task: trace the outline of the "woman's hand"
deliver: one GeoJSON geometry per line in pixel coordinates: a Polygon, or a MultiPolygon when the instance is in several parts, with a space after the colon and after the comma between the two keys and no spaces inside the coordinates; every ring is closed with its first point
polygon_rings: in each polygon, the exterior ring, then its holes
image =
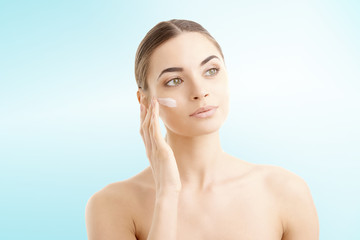
{"type": "Polygon", "coordinates": [[[145,144],[147,156],[150,162],[156,186],[156,192],[157,196],[170,192],[173,193],[179,193],[181,190],[181,183],[178,169],[174,154],[170,146],[165,141],[161,134],[159,123],[159,105],[157,100],[153,97],[148,109],[141,103],[141,122],[140,133],[145,144]]]}

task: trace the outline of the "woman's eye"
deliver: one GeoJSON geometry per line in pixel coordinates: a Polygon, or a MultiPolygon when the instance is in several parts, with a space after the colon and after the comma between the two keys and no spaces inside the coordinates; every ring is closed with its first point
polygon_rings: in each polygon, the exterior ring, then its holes
{"type": "Polygon", "coordinates": [[[175,86],[181,83],[182,80],[179,78],[176,78],[172,79],[166,83],[166,86],[175,86]],[[174,82],[174,84],[169,84],[170,82],[174,82]]]}
{"type": "Polygon", "coordinates": [[[208,70],[207,70],[205,74],[207,76],[212,76],[216,74],[219,70],[218,68],[212,68],[208,70]]]}

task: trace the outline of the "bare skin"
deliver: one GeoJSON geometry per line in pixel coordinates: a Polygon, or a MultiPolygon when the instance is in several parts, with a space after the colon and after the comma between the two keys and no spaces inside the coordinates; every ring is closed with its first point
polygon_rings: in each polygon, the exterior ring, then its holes
{"type": "MultiPolygon", "coordinates": [[[[258,239],[277,240],[318,239],[318,219],[315,207],[312,200],[310,192],[305,182],[296,175],[280,167],[251,164],[227,155],[228,159],[234,163],[224,173],[224,181],[201,192],[194,192],[190,190],[183,189],[179,197],[178,212],[178,224],[177,239],[196,240],[200,239],[215,240],[254,240],[258,239]]],[[[116,233],[124,225],[133,237],[128,239],[146,240],[151,226],[156,196],[156,191],[151,169],[148,167],[137,175],[127,180],[108,185],[92,197],[92,201],[102,209],[102,217],[97,217],[98,221],[97,226],[101,229],[113,233],[105,239],[115,239],[116,233]],[[121,220],[124,216],[128,216],[127,221],[121,220]]],[[[91,239],[104,239],[95,237],[91,239]]]]}
{"type": "MultiPolygon", "coordinates": [[[[266,183],[259,183],[260,168],[255,171],[256,166],[238,161],[231,170],[229,169],[227,175],[223,182],[203,192],[183,191],[180,196],[178,208],[178,232],[177,239],[229,239],[281,239],[283,228],[275,207],[276,201],[272,200],[274,196],[264,190],[266,183]],[[233,172],[235,167],[241,167],[241,174],[233,172]]],[[[146,217],[141,213],[136,218],[139,225],[137,235],[138,239],[146,239],[147,234],[151,224],[151,209],[146,217]]],[[[144,204],[139,210],[145,211],[155,204],[149,188],[149,202],[144,204]]],[[[146,169],[143,175],[146,176],[146,169]]]]}
{"type": "Polygon", "coordinates": [[[229,111],[229,95],[226,68],[218,49],[205,37],[198,33],[184,33],[166,42],[155,50],[151,57],[148,79],[150,91],[137,93],[139,103],[147,109],[141,112],[141,127],[140,132],[145,144],[147,156],[150,162],[150,166],[132,178],[109,185],[91,197],[86,208],[86,222],[89,240],[107,239],[142,240],[167,239],[192,240],[198,239],[217,240],[247,239],[276,240],[313,240],[318,239],[318,220],[315,207],[309,190],[305,182],[298,176],[282,168],[248,163],[224,152],[220,143],[219,130],[229,111]],[[215,114],[207,119],[197,119],[189,116],[195,109],[206,105],[214,105],[219,106],[215,114]],[[157,102],[150,104],[151,97],[171,97],[179,103],[176,109],[160,106],[157,102]],[[167,142],[162,138],[157,118],[163,119],[167,132],[167,142]],[[159,76],[163,69],[175,67],[183,70],[178,72],[167,72],[159,76]],[[210,56],[216,56],[204,64],[200,64],[210,56]],[[173,86],[169,88],[164,85],[170,80],[173,86]]]}

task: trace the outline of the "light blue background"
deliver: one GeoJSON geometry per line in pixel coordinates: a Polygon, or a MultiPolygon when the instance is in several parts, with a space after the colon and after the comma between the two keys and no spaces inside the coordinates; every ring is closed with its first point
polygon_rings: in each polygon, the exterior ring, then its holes
{"type": "Polygon", "coordinates": [[[0,1],[0,140],[0,239],[86,239],[84,213],[86,202],[91,195],[110,183],[126,179],[136,174],[149,165],[142,140],[139,134],[139,107],[136,97],[137,86],[134,77],[134,60],[136,48],[148,30],[159,21],[180,18],[198,21],[217,39],[223,49],[228,70],[231,90],[231,103],[229,117],[221,129],[222,147],[229,153],[250,162],[282,166],[304,178],[310,187],[319,214],[321,239],[360,239],[360,176],[359,129],[360,51],[360,1],[160,1],[52,1],[0,1]]]}

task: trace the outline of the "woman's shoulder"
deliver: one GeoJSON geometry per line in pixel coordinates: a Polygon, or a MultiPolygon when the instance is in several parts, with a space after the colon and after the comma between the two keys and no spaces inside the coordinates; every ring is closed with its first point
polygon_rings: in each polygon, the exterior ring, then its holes
{"type": "Polygon", "coordinates": [[[284,232],[290,236],[296,231],[295,229],[303,227],[303,229],[312,229],[311,232],[316,232],[318,227],[318,223],[316,210],[310,189],[308,185],[304,179],[298,175],[284,168],[278,166],[260,165],[259,169],[262,173],[263,182],[269,192],[273,197],[280,211],[280,215],[282,220],[284,232]]]}
{"type": "Polygon", "coordinates": [[[93,194],[88,200],[85,209],[86,225],[90,232],[103,232],[104,228],[107,232],[111,228],[114,233],[119,232],[119,228],[126,232],[130,231],[133,235],[135,231],[134,217],[139,206],[142,194],[151,186],[145,182],[149,173],[147,169],[144,169],[143,171],[132,177],[124,180],[108,184],[98,191],[93,194]]]}
{"type": "Polygon", "coordinates": [[[239,172],[241,176],[245,176],[250,178],[257,182],[263,182],[271,188],[275,190],[284,190],[287,188],[292,188],[295,186],[302,187],[306,186],[306,181],[298,175],[282,167],[273,165],[261,164],[252,163],[236,157],[229,155],[233,160],[234,158],[236,163],[235,167],[231,167],[236,170],[235,171],[239,172]]]}
{"type": "Polygon", "coordinates": [[[229,165],[236,173],[241,179],[245,179],[249,180],[248,183],[255,184],[259,187],[261,185],[269,192],[275,197],[284,199],[285,196],[290,197],[296,197],[300,195],[309,197],[310,192],[307,184],[303,178],[291,171],[279,166],[263,164],[258,164],[249,162],[231,155],[229,155],[231,159],[235,160],[235,165],[229,165]]]}
{"type": "Polygon", "coordinates": [[[146,169],[131,178],[109,184],[93,194],[87,202],[85,209],[85,217],[88,235],[92,239],[109,238],[109,236],[119,239],[135,239],[135,235],[136,231],[134,218],[136,214],[136,211],[139,207],[139,202],[144,191],[143,189],[148,186],[143,182],[147,177],[148,172],[146,169]]]}
{"type": "Polygon", "coordinates": [[[304,198],[304,196],[308,198],[310,195],[310,191],[308,186],[304,179],[295,173],[284,168],[279,166],[260,164],[252,164],[251,176],[255,176],[256,182],[262,183],[269,192],[279,200],[288,200],[292,198],[297,200],[299,197],[304,198]]]}
{"type": "Polygon", "coordinates": [[[115,212],[122,212],[120,213],[129,217],[131,216],[131,214],[128,207],[132,202],[131,200],[133,196],[131,185],[128,180],[124,180],[117,182],[109,184],[93,194],[88,200],[87,202],[85,211],[86,219],[93,219],[103,217],[107,219],[113,218],[115,212]],[[127,206],[125,209],[124,206],[127,206]]]}
{"type": "Polygon", "coordinates": [[[142,191],[147,188],[151,188],[152,185],[150,183],[151,177],[149,174],[149,170],[152,171],[148,167],[137,174],[127,179],[111,183],[108,184],[98,191],[93,194],[90,199],[95,198],[103,199],[111,202],[112,201],[118,202],[120,200],[124,201],[127,199],[131,199],[131,197],[136,197],[137,193],[142,191]]]}
{"type": "Polygon", "coordinates": [[[265,184],[273,191],[278,194],[285,194],[289,196],[294,195],[301,195],[308,192],[309,190],[308,186],[304,179],[298,175],[291,171],[279,166],[269,165],[257,165],[257,168],[263,179],[265,184]]]}

